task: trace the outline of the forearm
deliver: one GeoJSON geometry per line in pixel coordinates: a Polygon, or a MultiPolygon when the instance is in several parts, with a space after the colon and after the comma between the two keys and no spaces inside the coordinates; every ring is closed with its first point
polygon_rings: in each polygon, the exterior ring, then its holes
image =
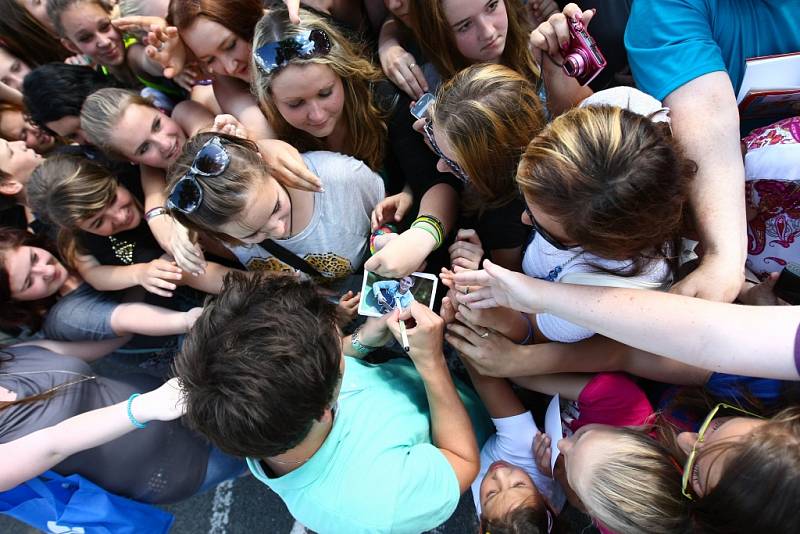
{"type": "Polygon", "coordinates": [[[439,183],[427,190],[420,200],[419,215],[430,215],[439,219],[444,227],[445,235],[449,235],[455,226],[458,214],[459,193],[450,185],[445,183],[439,183]]]}
{"type": "MultiPolygon", "coordinates": [[[[529,337],[529,330],[533,328],[523,314],[514,310],[507,308],[502,308],[502,316],[499,320],[499,324],[495,328],[495,330],[516,343],[521,343],[529,337]]],[[[530,319],[535,322],[535,316],[530,319]]]]}
{"type": "Polygon", "coordinates": [[[436,362],[424,369],[417,367],[424,382],[431,415],[431,431],[433,443],[440,448],[451,463],[455,462],[464,467],[474,466],[475,471],[472,478],[476,477],[479,464],[479,454],[476,440],[471,421],[456,389],[446,365],[442,354],[436,362]]]}
{"type": "Polygon", "coordinates": [[[272,139],[276,137],[274,132],[260,108],[255,98],[244,84],[227,76],[218,76],[214,83],[214,91],[218,102],[223,112],[232,115],[242,123],[252,139],[272,139]]]}
{"type": "Polygon", "coordinates": [[[113,352],[122,346],[130,340],[130,336],[123,336],[121,337],[98,341],[58,341],[43,339],[21,343],[15,346],[38,346],[59,354],[73,356],[87,362],[92,362],[101,358],[113,352]]]}
{"type": "Polygon", "coordinates": [[[188,326],[185,313],[143,303],[125,303],[115,307],[111,317],[111,325],[117,335],[136,334],[151,336],[163,336],[183,334],[187,332],[188,326]]]}
{"type": "Polygon", "coordinates": [[[548,312],[585,327],[630,346],[708,370],[751,376],[795,380],[799,377],[794,362],[794,344],[800,318],[800,308],[780,306],[746,306],[720,303],[665,293],[637,290],[575,286],[567,284],[537,284],[536,289],[548,312]]]}
{"type": "Polygon", "coordinates": [[[743,268],[746,255],[746,224],[744,190],[744,170],[740,147],[738,110],[732,87],[726,73],[718,72],[705,75],[679,88],[665,98],[664,104],[669,106],[673,132],[687,156],[697,164],[698,169],[691,186],[691,204],[700,237],[705,253],[721,256],[743,268]]]}
{"type": "MultiPolygon", "coordinates": [[[[93,448],[118,438],[135,429],[128,417],[127,410],[127,400],[114,405],[77,415],[58,424],[27,435],[11,442],[0,445],[0,491],[5,491],[44,472],[75,453],[93,448]]],[[[140,423],[147,423],[153,419],[147,412],[145,394],[132,404],[133,415],[140,423]]]]}
{"type": "Polygon", "coordinates": [[[382,25],[379,33],[378,46],[379,53],[382,53],[386,48],[394,46],[403,46],[402,39],[405,33],[403,26],[398,20],[390,16],[382,25]]]}
{"type": "Polygon", "coordinates": [[[587,86],[581,86],[574,78],[566,76],[561,67],[556,65],[546,54],[543,58],[542,75],[544,80],[547,97],[547,107],[550,113],[554,117],[563,113],[574,107],[584,99],[592,95],[593,91],[587,86]]]}
{"type": "Polygon", "coordinates": [[[501,418],[514,416],[526,412],[525,408],[519,399],[514,393],[508,381],[504,378],[500,378],[485,376],[478,373],[472,366],[467,359],[461,359],[469,374],[471,381],[487,410],[492,418],[501,418]]]}
{"type": "Polygon", "coordinates": [[[99,291],[115,291],[125,289],[139,285],[137,280],[138,275],[142,268],[146,268],[146,264],[134,264],[123,266],[96,265],[89,267],[79,267],[79,271],[84,280],[88,283],[95,289],[99,291]]]}
{"type": "Polygon", "coordinates": [[[183,276],[183,282],[193,288],[204,292],[210,294],[216,295],[220,293],[222,288],[224,278],[232,269],[214,262],[207,262],[204,275],[195,276],[183,276]]]}

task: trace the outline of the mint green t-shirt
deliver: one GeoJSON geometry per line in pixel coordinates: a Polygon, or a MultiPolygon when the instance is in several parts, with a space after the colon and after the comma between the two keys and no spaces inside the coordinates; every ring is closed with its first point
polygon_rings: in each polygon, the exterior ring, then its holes
{"type": "MultiPolygon", "coordinates": [[[[393,360],[380,365],[372,365],[346,356],[346,365],[331,432],[319,450],[301,467],[281,477],[271,478],[265,473],[257,459],[248,458],[247,462],[254,476],[273,490],[283,499],[292,515],[305,526],[321,534],[396,533],[417,533],[437,527],[452,515],[460,498],[459,486],[454,471],[442,453],[431,443],[429,411],[424,385],[412,363],[407,360],[393,360]]],[[[472,421],[480,448],[493,430],[490,419],[477,396],[462,384],[456,383],[472,421]]]]}
{"type": "Polygon", "coordinates": [[[800,51],[800,0],[634,0],[624,37],[630,65],[638,88],[661,100],[679,87],[703,75],[717,71],[728,72],[735,94],[738,90],[744,75],[746,59],[753,57],[800,51]]]}

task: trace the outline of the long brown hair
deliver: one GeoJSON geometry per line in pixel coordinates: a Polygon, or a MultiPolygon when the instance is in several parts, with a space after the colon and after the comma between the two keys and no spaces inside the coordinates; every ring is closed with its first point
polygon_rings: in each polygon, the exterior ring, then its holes
{"type": "MultiPolygon", "coordinates": [[[[666,413],[676,409],[701,419],[718,403],[740,404],[749,411],[769,417],[765,422],[737,440],[727,440],[699,449],[698,458],[727,452],[722,476],[717,484],[702,496],[696,496],[688,503],[694,532],[712,534],[731,534],[745,532],[763,532],[792,534],[800,530],[800,517],[797,513],[797,504],[800,500],[800,406],[796,405],[800,388],[796,382],[783,382],[778,403],[764,402],[755,397],[744,387],[736,395],[736,399],[712,396],[705,388],[682,388],[666,409],[666,413]]],[[[678,445],[677,436],[682,430],[665,417],[661,417],[658,426],[658,437],[683,466],[688,454],[678,445]]],[[[733,413],[741,418],[746,415],[733,413]]],[[[719,456],[712,462],[721,461],[719,456]]]]}
{"type": "Polygon", "coordinates": [[[531,139],[541,131],[545,124],[543,107],[535,88],[529,80],[517,72],[501,65],[482,64],[469,67],[457,74],[440,87],[433,110],[433,121],[439,130],[444,132],[455,154],[454,158],[470,179],[464,199],[467,212],[478,212],[502,206],[519,196],[519,189],[515,181],[516,169],[523,151],[531,139]]]}
{"type": "Polygon", "coordinates": [[[5,265],[5,257],[7,253],[23,246],[28,246],[42,248],[55,255],[55,248],[46,238],[32,234],[26,231],[7,227],[0,227],[0,329],[17,332],[24,327],[36,332],[41,326],[44,316],[57,299],[55,295],[34,301],[12,301],[10,282],[10,274],[5,265]]]}
{"type": "Polygon", "coordinates": [[[172,0],[169,4],[167,20],[168,24],[176,26],[179,31],[184,30],[193,24],[198,17],[204,17],[223,26],[247,42],[252,42],[256,24],[263,15],[263,3],[259,0],[172,0]]]}
{"type": "Polygon", "coordinates": [[[32,68],[51,62],[61,62],[71,54],[51,31],[40,23],[16,0],[0,0],[0,37],[3,45],[14,55],[26,63],[32,68]]]}
{"type": "Polygon", "coordinates": [[[611,260],[631,260],[631,268],[620,275],[637,275],[654,260],[674,259],[674,242],[681,234],[688,205],[689,189],[697,165],[685,157],[664,123],[654,123],[649,118],[617,107],[605,106],[589,106],[571,110],[552,121],[527,146],[518,168],[517,181],[526,199],[562,224],[567,235],[589,253],[611,260]]]}
{"type": "MultiPolygon", "coordinates": [[[[443,80],[449,79],[459,71],[473,63],[463,56],[458,50],[451,26],[446,17],[442,0],[409,0],[409,17],[411,28],[417,43],[421,46],[426,59],[432,63],[443,80]]],[[[528,24],[524,6],[520,0],[498,0],[504,2],[507,11],[508,23],[505,48],[501,60],[502,64],[518,72],[527,78],[538,88],[541,82],[540,72],[530,51],[528,42],[531,29],[528,24]]]]}
{"type": "MultiPolygon", "coordinates": [[[[307,59],[295,58],[290,60],[289,64],[303,65],[312,63],[326,65],[341,79],[345,94],[344,108],[341,120],[346,120],[347,135],[343,152],[363,161],[373,170],[378,171],[382,165],[388,139],[388,132],[385,115],[373,101],[372,86],[384,79],[380,70],[368,60],[363,44],[352,42],[324,18],[308,10],[301,9],[301,25],[291,24],[286,8],[277,7],[269,11],[257,25],[253,46],[254,50],[268,43],[282,40],[312,29],[322,29],[329,37],[332,47],[328,54],[307,59]]],[[[298,147],[302,151],[325,149],[322,141],[288,124],[276,107],[271,92],[271,83],[276,73],[265,74],[252,62],[253,83],[252,88],[266,116],[280,138],[298,147]]]]}

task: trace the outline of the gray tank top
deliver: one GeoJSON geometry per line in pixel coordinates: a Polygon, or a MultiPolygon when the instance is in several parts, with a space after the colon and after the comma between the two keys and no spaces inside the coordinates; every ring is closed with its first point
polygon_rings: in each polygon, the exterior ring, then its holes
{"type": "MultiPolygon", "coordinates": [[[[179,501],[196,493],[204,479],[211,447],[203,438],[187,429],[178,421],[167,422],[153,421],[144,429],[137,429],[113,441],[71,456],[56,466],[54,470],[64,475],[78,473],[113,493],[148,503],[167,503],[179,501]]],[[[18,399],[39,394],[54,388],[59,388],[51,399],[0,409],[0,443],[6,443],[84,412],[118,403],[128,398],[132,393],[149,391],[161,385],[159,379],[143,375],[129,375],[113,380],[95,375],[89,365],[78,359],[60,355],[38,347],[16,347],[0,351],[0,386],[16,393],[18,399]]]]}

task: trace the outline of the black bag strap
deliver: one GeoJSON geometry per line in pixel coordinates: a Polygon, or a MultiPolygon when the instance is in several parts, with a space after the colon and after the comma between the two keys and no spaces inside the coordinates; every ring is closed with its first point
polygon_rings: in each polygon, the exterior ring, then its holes
{"type": "Polygon", "coordinates": [[[266,251],[279,260],[297,270],[301,271],[315,279],[324,279],[325,277],[315,268],[302,258],[271,239],[268,239],[260,243],[260,244],[266,251]]]}

